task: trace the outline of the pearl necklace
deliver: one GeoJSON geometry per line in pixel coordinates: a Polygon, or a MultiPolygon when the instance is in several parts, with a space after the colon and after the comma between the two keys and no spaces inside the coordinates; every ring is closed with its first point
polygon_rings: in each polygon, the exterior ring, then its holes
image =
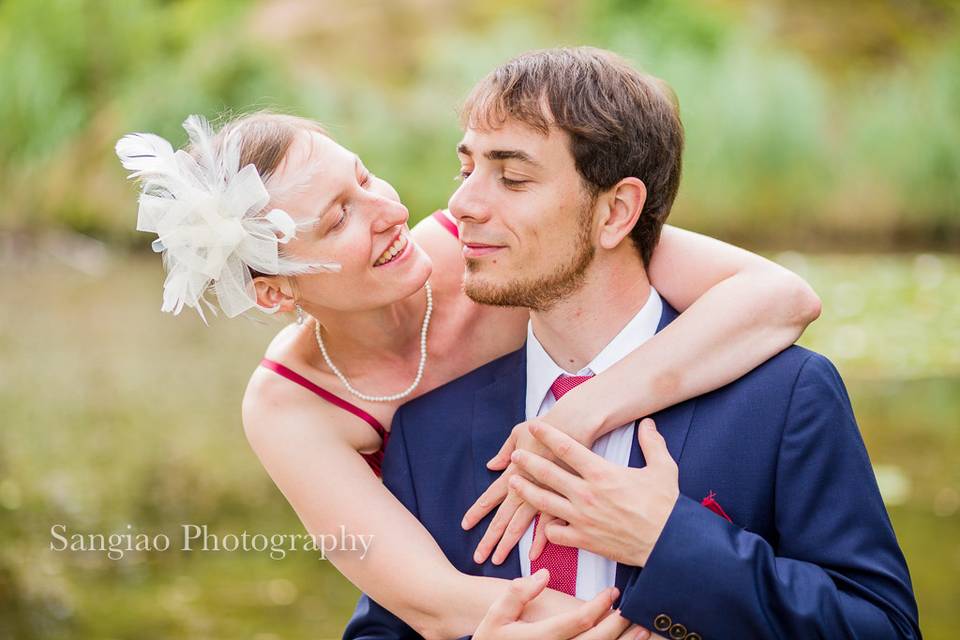
{"type": "Polygon", "coordinates": [[[433,308],[433,302],[431,285],[428,281],[425,285],[427,300],[426,310],[420,334],[420,358],[417,375],[411,385],[404,391],[396,394],[384,396],[374,396],[365,394],[355,389],[344,375],[333,363],[328,354],[323,341],[319,322],[315,322],[315,334],[318,346],[326,363],[350,393],[361,399],[372,402],[388,402],[398,400],[409,396],[420,383],[424,372],[427,356],[427,333],[433,308]]]}

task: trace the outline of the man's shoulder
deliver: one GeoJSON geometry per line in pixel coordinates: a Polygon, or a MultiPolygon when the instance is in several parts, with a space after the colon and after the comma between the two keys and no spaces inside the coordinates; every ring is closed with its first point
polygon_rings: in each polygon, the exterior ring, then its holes
{"type": "MultiPolygon", "coordinates": [[[[705,394],[709,396],[743,392],[751,388],[775,388],[779,385],[786,384],[790,386],[789,398],[802,373],[804,378],[814,377],[822,381],[836,383],[842,386],[842,381],[836,368],[830,360],[824,355],[797,345],[792,345],[759,365],[742,377],[715,391],[705,394]]],[[[663,300],[663,309],[660,322],[659,331],[678,317],[679,312],[663,300]]]]}
{"type": "Polygon", "coordinates": [[[700,398],[721,398],[735,396],[747,396],[767,407],[787,407],[798,390],[807,390],[817,388],[832,395],[846,396],[845,388],[837,368],[826,356],[806,348],[793,345],[770,358],[745,375],[722,388],[706,394],[700,398]]]}
{"type": "Polygon", "coordinates": [[[397,417],[416,416],[433,413],[439,410],[445,411],[455,408],[471,407],[470,403],[464,403],[465,399],[470,399],[478,391],[492,384],[506,374],[515,373],[524,367],[525,348],[521,348],[488,363],[462,376],[444,384],[419,397],[414,399],[400,407],[397,412],[397,417]]]}
{"type": "Polygon", "coordinates": [[[796,345],[792,346],[777,354],[761,365],[751,373],[760,376],[785,376],[795,381],[801,378],[816,377],[833,378],[839,379],[839,374],[834,364],[824,355],[809,349],[796,345]]]}

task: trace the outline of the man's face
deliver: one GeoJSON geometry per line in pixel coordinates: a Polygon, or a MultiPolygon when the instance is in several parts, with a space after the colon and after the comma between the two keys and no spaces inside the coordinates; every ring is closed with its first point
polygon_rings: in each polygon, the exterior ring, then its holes
{"type": "Polygon", "coordinates": [[[458,221],[466,264],[464,284],[466,294],[479,303],[545,310],[580,287],[595,252],[593,241],[593,200],[587,191],[576,169],[566,133],[554,128],[546,135],[517,121],[509,121],[500,128],[493,130],[468,129],[458,148],[463,183],[450,199],[449,208],[458,221]]]}

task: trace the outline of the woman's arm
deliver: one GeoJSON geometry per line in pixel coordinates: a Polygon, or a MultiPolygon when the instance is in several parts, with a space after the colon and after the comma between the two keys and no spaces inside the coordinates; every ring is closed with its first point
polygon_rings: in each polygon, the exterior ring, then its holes
{"type": "MultiPolygon", "coordinates": [[[[257,370],[244,397],[243,414],[244,429],[249,442],[266,470],[298,515],[308,532],[316,536],[339,533],[341,525],[354,535],[374,536],[364,556],[363,551],[332,550],[325,555],[351,582],[427,638],[446,638],[470,635],[486,614],[488,607],[506,590],[510,581],[464,575],[455,569],[420,522],[386,489],[359,454],[366,427],[350,415],[336,409],[278,378],[273,380],[270,373],[257,370]]],[[[527,613],[541,618],[575,605],[577,601],[548,590],[527,613]]]]}
{"type": "MultiPolygon", "coordinates": [[[[732,382],[793,343],[820,313],[820,300],[803,278],[760,256],[712,238],[666,225],[649,264],[648,276],[655,289],[682,314],[660,332],[609,369],[565,394],[549,412],[537,419],[550,423],[588,446],[612,429],[732,382]]],[[[463,527],[471,528],[495,507],[500,506],[476,552],[482,560],[494,551],[494,562],[501,562],[520,538],[535,513],[514,495],[507,497],[507,481],[517,470],[508,457],[516,447],[553,458],[531,437],[524,422],[515,428],[507,442],[488,467],[506,470],[464,515],[463,527]]],[[[541,546],[537,544],[530,552],[537,555],[541,546]]]]}
{"type": "Polygon", "coordinates": [[[821,311],[820,299],[801,277],[767,259],[713,238],[666,225],[649,264],[648,276],[654,288],[681,314],[669,325],[614,366],[564,396],[543,419],[572,433],[583,428],[577,439],[587,444],[618,426],[731,383],[795,342],[821,311]]]}

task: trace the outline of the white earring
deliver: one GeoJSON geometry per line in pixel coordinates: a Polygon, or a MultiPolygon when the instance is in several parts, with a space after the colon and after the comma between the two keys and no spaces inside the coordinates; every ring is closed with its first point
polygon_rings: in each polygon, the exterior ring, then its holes
{"type": "Polygon", "coordinates": [[[304,317],[303,310],[300,304],[296,304],[296,308],[297,324],[302,325],[304,321],[304,317]]]}

